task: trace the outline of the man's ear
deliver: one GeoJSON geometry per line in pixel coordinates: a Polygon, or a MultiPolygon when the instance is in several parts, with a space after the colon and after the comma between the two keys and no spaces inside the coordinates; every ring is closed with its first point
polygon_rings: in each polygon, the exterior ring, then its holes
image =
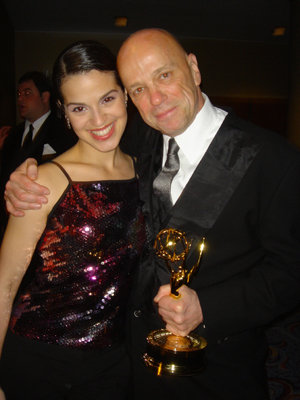
{"type": "Polygon", "coordinates": [[[48,91],[44,91],[43,93],[42,91],[41,98],[43,103],[45,104],[49,104],[50,100],[50,92],[48,91]]]}
{"type": "Polygon", "coordinates": [[[201,82],[201,76],[196,56],[192,53],[189,53],[187,57],[188,64],[189,66],[196,85],[199,86],[201,82]]]}

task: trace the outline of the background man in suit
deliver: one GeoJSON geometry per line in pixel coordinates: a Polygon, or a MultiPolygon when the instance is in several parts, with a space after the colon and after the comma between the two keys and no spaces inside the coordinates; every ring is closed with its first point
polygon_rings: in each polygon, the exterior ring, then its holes
{"type": "Polygon", "coordinates": [[[40,163],[45,158],[53,157],[69,148],[74,142],[74,134],[66,129],[63,122],[58,119],[53,111],[51,113],[51,86],[49,81],[43,73],[36,71],[32,71],[24,74],[18,81],[17,98],[17,104],[20,117],[25,121],[18,125],[9,135],[4,144],[2,169],[6,174],[11,172],[22,162],[29,157],[34,157],[40,163]]]}
{"type": "MultiPolygon", "coordinates": [[[[3,145],[1,164],[1,199],[3,198],[4,186],[8,179],[11,172],[26,159],[29,157],[33,157],[40,163],[51,158],[63,152],[74,144],[76,139],[74,133],[66,128],[63,121],[59,120],[51,109],[51,85],[49,80],[43,73],[36,71],[29,71],[20,77],[18,82],[17,97],[17,105],[20,117],[25,121],[11,130],[3,145]]],[[[3,232],[6,222],[6,214],[3,205],[2,210],[1,227],[3,232]]]]}
{"type": "MultiPolygon", "coordinates": [[[[214,107],[200,89],[201,78],[195,55],[187,55],[176,40],[167,32],[148,28],[134,34],[125,41],[118,54],[118,67],[124,84],[145,122],[153,128],[146,128],[141,124],[129,129],[124,148],[138,155],[138,172],[142,199],[152,241],[161,228],[170,227],[182,230],[196,241],[206,236],[206,248],[199,271],[189,287],[180,288],[181,298],[176,300],[169,296],[169,273],[159,259],[153,256],[150,245],[140,266],[132,301],[130,315],[135,398],[155,399],[174,399],[197,398],[204,400],[268,399],[268,392],[264,366],[267,350],[263,328],[273,320],[299,304],[300,262],[300,160],[299,153],[279,137],[240,119],[233,114],[214,107]],[[142,355],[145,350],[145,338],[149,331],[164,326],[174,334],[185,335],[194,330],[209,341],[206,351],[207,365],[204,371],[192,377],[157,377],[143,366],[142,355]],[[165,161],[170,138],[176,138],[180,168],[171,185],[172,209],[165,208],[159,196],[153,192],[153,183],[165,161]]],[[[27,179],[24,170],[34,180],[35,167],[29,161],[20,171],[13,174],[11,182],[7,185],[10,210],[16,215],[23,215],[17,208],[28,208],[28,202],[34,200],[35,206],[47,200],[41,195],[48,192],[27,179]],[[32,193],[24,193],[25,182],[32,193]]]]}

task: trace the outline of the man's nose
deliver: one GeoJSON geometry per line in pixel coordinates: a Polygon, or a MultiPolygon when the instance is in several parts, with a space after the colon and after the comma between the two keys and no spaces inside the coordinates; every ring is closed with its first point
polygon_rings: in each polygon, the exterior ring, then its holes
{"type": "Polygon", "coordinates": [[[159,88],[155,87],[154,87],[149,90],[150,94],[150,100],[151,104],[155,106],[159,105],[165,100],[166,96],[159,88]]]}

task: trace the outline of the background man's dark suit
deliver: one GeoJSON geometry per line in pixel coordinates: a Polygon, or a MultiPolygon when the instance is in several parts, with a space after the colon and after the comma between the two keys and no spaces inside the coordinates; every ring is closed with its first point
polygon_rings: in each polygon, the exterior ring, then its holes
{"type": "Polygon", "coordinates": [[[169,215],[160,215],[158,200],[152,197],[152,183],[161,166],[162,135],[149,127],[146,134],[143,125],[129,148],[139,154],[138,171],[140,179],[140,191],[152,239],[159,230],[167,226],[178,228],[199,239],[206,236],[206,247],[198,274],[190,285],[198,293],[204,316],[204,324],[196,330],[208,340],[206,371],[193,378],[180,377],[158,378],[144,369],[141,357],[145,349],[145,338],[149,331],[164,326],[153,305],[152,300],[161,284],[168,283],[169,274],[163,264],[155,267],[151,255],[147,253],[141,266],[130,312],[133,361],[137,398],[175,399],[198,398],[202,400],[220,399],[241,400],[266,399],[268,395],[257,386],[257,381],[264,382],[265,373],[262,367],[267,350],[262,328],[275,318],[299,304],[300,270],[300,158],[298,153],[279,137],[229,114],[226,118],[209,148],[169,215]]]}
{"type": "Polygon", "coordinates": [[[22,123],[16,126],[9,134],[5,142],[2,150],[1,165],[1,176],[0,180],[1,184],[1,224],[3,229],[6,219],[5,211],[3,200],[3,196],[5,185],[8,180],[11,173],[24,161],[29,157],[35,158],[39,164],[62,153],[72,146],[76,141],[76,136],[74,132],[65,128],[63,121],[59,119],[52,112],[45,121],[35,136],[30,146],[25,149],[21,147],[25,123],[22,123]],[[43,155],[44,144],[49,144],[56,153],[51,155],[43,155]]]}

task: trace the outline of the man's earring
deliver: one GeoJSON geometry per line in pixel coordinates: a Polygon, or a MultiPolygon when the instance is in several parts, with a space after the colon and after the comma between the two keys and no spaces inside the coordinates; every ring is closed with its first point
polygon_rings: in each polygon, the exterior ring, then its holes
{"type": "Polygon", "coordinates": [[[72,130],[71,129],[71,124],[69,119],[66,115],[65,118],[67,125],[68,129],[72,130]]]}

